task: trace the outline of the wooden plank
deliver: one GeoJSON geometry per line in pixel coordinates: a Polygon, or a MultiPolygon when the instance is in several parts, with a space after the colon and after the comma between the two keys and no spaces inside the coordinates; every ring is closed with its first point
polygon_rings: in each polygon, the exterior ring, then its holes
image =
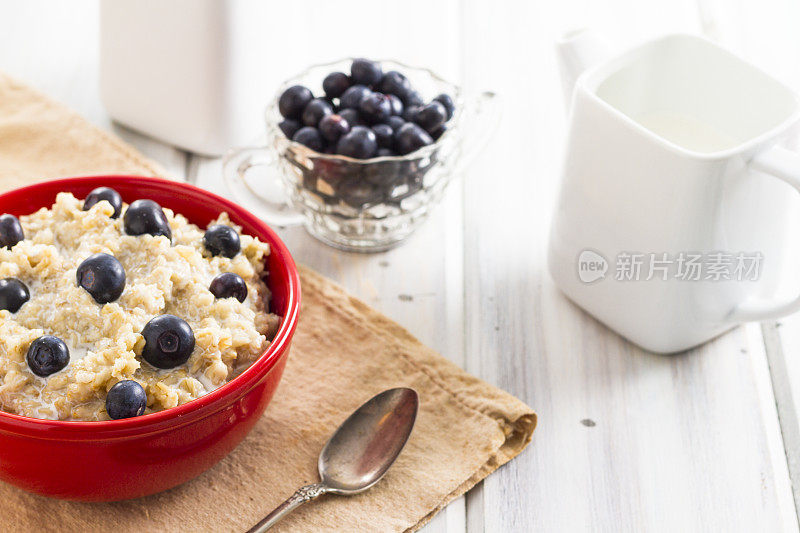
{"type": "Polygon", "coordinates": [[[671,2],[668,8],[655,2],[581,2],[516,4],[514,10],[501,10],[481,2],[466,1],[464,53],[471,65],[466,78],[469,87],[490,85],[503,94],[507,103],[503,124],[487,156],[474,166],[465,191],[465,292],[467,369],[527,400],[540,413],[540,423],[531,449],[487,479],[468,501],[468,530],[504,531],[779,530],[797,528],[761,334],[758,327],[741,328],[697,350],[674,356],[656,356],[631,346],[571,304],[555,288],[544,269],[547,229],[557,183],[564,124],[552,44],[562,29],[589,24],[623,45],[673,30],[698,30],[696,6],[690,2],[671,2]],[[479,35],[492,30],[492,40],[471,40],[465,36],[479,35]],[[472,508],[481,503],[483,516],[472,508]]]}

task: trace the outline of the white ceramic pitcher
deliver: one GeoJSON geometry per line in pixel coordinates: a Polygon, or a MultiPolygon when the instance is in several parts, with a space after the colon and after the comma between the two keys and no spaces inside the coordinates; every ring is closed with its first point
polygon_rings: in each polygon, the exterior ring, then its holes
{"type": "Polygon", "coordinates": [[[569,298],[604,323],[638,345],[655,352],[674,352],[693,347],[744,321],[771,319],[800,309],[800,295],[764,295],[767,280],[775,281],[786,262],[783,250],[798,244],[785,242],[783,227],[789,215],[791,187],[800,192],[800,155],[783,147],[800,119],[800,104],[794,92],[763,72],[704,38],[680,34],[660,38],[607,60],[604,44],[587,31],[567,35],[558,47],[566,88],[571,94],[570,122],[560,193],[551,228],[548,265],[555,282],[569,298]]]}

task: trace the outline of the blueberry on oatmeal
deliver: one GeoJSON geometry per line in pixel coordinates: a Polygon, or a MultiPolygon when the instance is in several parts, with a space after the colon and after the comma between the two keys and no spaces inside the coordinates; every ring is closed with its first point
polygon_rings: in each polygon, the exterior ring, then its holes
{"type": "Polygon", "coordinates": [[[217,224],[209,227],[206,231],[203,238],[204,247],[214,256],[223,256],[229,258],[235,257],[241,251],[241,245],[239,236],[235,229],[225,225],[217,224]]]}
{"type": "Polygon", "coordinates": [[[186,363],[195,347],[195,339],[194,334],[189,324],[179,317],[168,314],[163,314],[152,319],[147,323],[142,331],[145,343],[141,356],[154,367],[162,369],[170,369],[186,363]]]}
{"type": "Polygon", "coordinates": [[[22,282],[15,278],[5,278],[0,281],[0,310],[6,310],[12,313],[16,313],[20,309],[22,305],[30,299],[30,293],[28,287],[22,282]]]}
{"type": "Polygon", "coordinates": [[[140,199],[131,203],[125,212],[123,219],[125,232],[129,235],[135,236],[148,234],[154,236],[164,236],[171,240],[172,235],[171,230],[166,217],[160,205],[154,201],[145,199],[140,199]]]}
{"type": "Polygon", "coordinates": [[[24,233],[22,227],[18,218],[9,214],[4,214],[0,216],[0,248],[11,248],[19,242],[24,240],[24,233]]]}
{"type": "Polygon", "coordinates": [[[123,380],[115,384],[108,392],[105,403],[106,412],[110,418],[115,420],[140,416],[144,413],[147,405],[147,397],[144,389],[138,382],[131,380],[123,380]]]}
{"type": "Polygon", "coordinates": [[[79,265],[76,272],[77,284],[88,292],[98,304],[105,304],[117,300],[125,289],[126,277],[124,268],[116,258],[108,254],[98,253],[90,256],[79,265]]]}
{"type": "Polygon", "coordinates": [[[242,278],[234,273],[227,272],[219,275],[212,280],[209,289],[216,298],[227,298],[231,297],[235,298],[240,302],[244,302],[248,292],[246,284],[242,278]]]}
{"type": "Polygon", "coordinates": [[[111,205],[114,211],[110,218],[115,219],[119,217],[122,207],[122,199],[119,193],[114,189],[107,187],[98,187],[91,191],[85,198],[82,210],[87,211],[99,202],[105,200],[111,205]]]}
{"type": "Polygon", "coordinates": [[[70,360],[70,353],[68,348],[64,341],[57,337],[52,335],[44,335],[34,340],[29,346],[26,357],[26,361],[31,371],[38,376],[42,377],[46,377],[55,373],[65,368],[68,364],[70,360]]]}

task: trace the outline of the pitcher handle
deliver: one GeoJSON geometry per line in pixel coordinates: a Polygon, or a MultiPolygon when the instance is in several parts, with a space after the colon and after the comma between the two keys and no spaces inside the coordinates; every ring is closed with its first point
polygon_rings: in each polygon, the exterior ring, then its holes
{"type": "Polygon", "coordinates": [[[281,178],[278,168],[277,155],[267,147],[242,147],[229,150],[223,158],[223,178],[226,186],[235,201],[269,223],[278,226],[291,226],[301,224],[304,219],[303,215],[294,209],[289,203],[287,198],[276,199],[262,194],[259,187],[250,183],[246,175],[247,171],[254,167],[263,166],[269,168],[269,179],[279,182],[281,178]]]}
{"type": "MultiPolygon", "coordinates": [[[[790,185],[800,194],[800,154],[778,146],[774,146],[755,155],[749,164],[749,168],[759,171],[781,180],[790,185]]],[[[760,299],[744,302],[735,308],[728,317],[733,322],[760,321],[774,319],[793,313],[800,310],[800,294],[792,298],[774,300],[760,299]]]]}

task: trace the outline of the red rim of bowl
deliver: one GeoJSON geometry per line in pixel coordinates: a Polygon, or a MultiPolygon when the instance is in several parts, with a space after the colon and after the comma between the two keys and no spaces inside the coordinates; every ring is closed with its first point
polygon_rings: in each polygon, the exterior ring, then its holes
{"type": "Polygon", "coordinates": [[[178,188],[209,197],[223,205],[225,211],[236,216],[239,220],[256,227],[270,237],[271,254],[278,252],[286,269],[288,285],[287,300],[287,311],[270,346],[241,374],[226,384],[199,398],[173,408],[133,418],[105,421],[67,421],[40,419],[13,414],[0,410],[0,432],[35,431],[35,437],[57,439],[67,437],[74,440],[95,440],[122,437],[132,434],[142,435],[180,426],[204,417],[214,411],[224,399],[237,393],[245,394],[261,380],[277,362],[279,354],[287,348],[297,324],[300,305],[300,285],[299,272],[285,244],[269,226],[244,208],[220,196],[190,184],[158,178],[130,175],[98,175],[91,176],[54,179],[19,188],[0,194],[0,198],[12,193],[17,194],[60,183],[64,192],[70,192],[69,187],[103,179],[105,185],[113,186],[113,182],[147,182],[155,188],[173,191],[178,188]]]}

